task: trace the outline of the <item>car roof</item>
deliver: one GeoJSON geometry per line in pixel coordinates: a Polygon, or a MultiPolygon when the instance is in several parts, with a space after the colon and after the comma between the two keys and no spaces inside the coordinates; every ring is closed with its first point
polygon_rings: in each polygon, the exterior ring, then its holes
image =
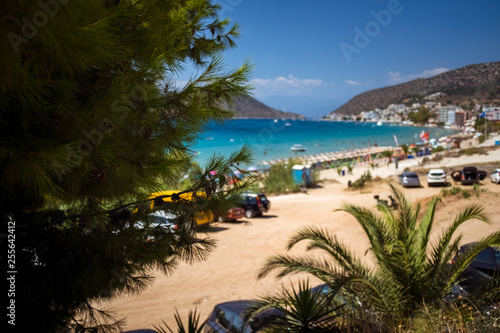
{"type": "Polygon", "coordinates": [[[465,167],[464,166],[463,171],[477,171],[477,168],[473,166],[467,166],[469,167],[465,167]]]}
{"type": "Polygon", "coordinates": [[[406,176],[417,176],[419,175],[415,172],[403,172],[403,174],[401,175],[406,176]]]}
{"type": "MultiPolygon", "coordinates": [[[[230,311],[240,314],[240,315],[256,302],[255,300],[237,300],[233,301],[230,301],[217,304],[215,307],[225,311],[231,310],[230,311]]],[[[260,314],[259,317],[261,316],[276,315],[282,314],[283,313],[279,310],[275,308],[271,308],[260,314]]]]}
{"type": "Polygon", "coordinates": [[[178,215],[174,214],[170,212],[166,212],[162,210],[158,210],[150,214],[150,215],[167,219],[174,219],[178,218],[178,215]]]}
{"type": "Polygon", "coordinates": [[[254,301],[250,300],[238,300],[234,301],[230,301],[217,304],[216,307],[220,308],[221,309],[229,309],[237,313],[241,313],[245,311],[254,301]]]}
{"type": "Polygon", "coordinates": [[[429,173],[437,173],[439,172],[444,173],[444,170],[442,169],[431,169],[430,168],[429,173]]]}

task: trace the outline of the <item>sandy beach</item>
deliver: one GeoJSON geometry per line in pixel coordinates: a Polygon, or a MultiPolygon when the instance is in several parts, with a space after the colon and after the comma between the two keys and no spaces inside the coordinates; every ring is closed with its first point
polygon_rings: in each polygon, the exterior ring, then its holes
{"type": "MultiPolygon", "coordinates": [[[[313,224],[330,230],[364,260],[371,260],[364,254],[369,244],[361,228],[351,215],[334,211],[346,202],[372,207],[376,204],[373,195],[378,194],[385,199],[389,190],[389,182],[396,182],[396,175],[408,168],[413,171],[417,169],[446,168],[489,163],[484,169],[488,172],[487,178],[481,182],[483,191],[477,199],[474,195],[469,199],[450,197],[438,205],[435,233],[450,224],[458,210],[469,204],[483,204],[493,224],[489,225],[476,221],[465,225],[459,231],[464,234],[464,243],[474,241],[500,228],[500,217],[497,206],[500,190],[500,186],[490,182],[489,175],[494,168],[500,167],[500,148],[485,155],[475,155],[456,158],[451,157],[422,166],[418,165],[422,158],[401,161],[397,170],[394,163],[372,169],[368,166],[353,168],[353,175],[339,176],[335,169],[322,170],[320,186],[303,193],[269,197],[272,203],[271,210],[260,218],[242,219],[234,223],[214,223],[209,232],[202,235],[218,239],[217,248],[206,261],[190,265],[181,263],[170,276],[155,272],[155,282],[140,295],[120,297],[101,306],[115,312],[115,316],[127,319],[124,331],[151,329],[163,321],[175,328],[174,314],[177,309],[182,318],[187,318],[188,311],[196,309],[201,315],[201,321],[206,319],[216,303],[240,299],[252,299],[269,292],[275,292],[296,282],[305,276],[299,276],[278,280],[272,275],[257,281],[257,274],[269,256],[283,252],[287,239],[299,228],[313,224]],[[361,191],[347,190],[347,182],[356,180],[369,168],[372,176],[384,179],[373,183],[361,191]]],[[[438,194],[442,187],[428,187],[425,177],[420,176],[422,187],[403,190],[406,196],[417,202],[438,194]]],[[[482,145],[493,145],[493,138],[482,145]]],[[[315,285],[320,282],[311,280],[310,284],[315,285]]],[[[448,172],[448,182],[452,182],[448,172]]],[[[293,251],[302,251],[300,247],[293,251]]]]}

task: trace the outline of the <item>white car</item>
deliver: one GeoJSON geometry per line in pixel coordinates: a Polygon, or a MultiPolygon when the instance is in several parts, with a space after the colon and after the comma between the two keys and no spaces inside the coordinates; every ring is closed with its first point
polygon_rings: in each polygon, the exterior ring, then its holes
{"type": "Polygon", "coordinates": [[[443,169],[430,169],[427,175],[427,178],[428,186],[441,185],[447,186],[447,178],[446,174],[443,169]]]}
{"type": "Polygon", "coordinates": [[[500,169],[495,169],[491,174],[490,176],[491,182],[498,184],[500,184],[500,169]]]}
{"type": "Polygon", "coordinates": [[[139,221],[133,225],[138,229],[143,229],[147,227],[149,229],[149,233],[146,239],[147,242],[151,242],[155,240],[157,236],[161,236],[164,232],[173,234],[177,231],[178,227],[175,221],[178,217],[175,215],[161,211],[157,211],[152,213],[148,216],[149,223],[145,223],[141,221],[139,221]]]}

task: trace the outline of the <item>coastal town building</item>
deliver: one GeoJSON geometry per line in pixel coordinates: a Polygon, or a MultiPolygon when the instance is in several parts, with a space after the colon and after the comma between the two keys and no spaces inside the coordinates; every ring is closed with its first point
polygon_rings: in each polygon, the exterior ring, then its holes
{"type": "MultiPolygon", "coordinates": [[[[453,105],[442,106],[440,102],[428,101],[424,105],[437,115],[428,119],[426,126],[435,126],[442,123],[448,126],[458,126],[463,128],[472,122],[483,112],[485,117],[490,121],[495,122],[500,122],[500,106],[476,104],[472,110],[466,110],[459,106],[453,105]]],[[[356,115],[338,115],[330,114],[329,119],[336,121],[347,121],[382,122],[403,122],[407,125],[413,124],[408,121],[408,114],[413,110],[417,109],[423,105],[419,103],[412,103],[410,107],[403,104],[391,104],[384,109],[377,108],[373,110],[363,111],[356,115]]]]}
{"type": "Polygon", "coordinates": [[[456,124],[455,119],[455,113],[463,110],[462,108],[454,105],[447,105],[449,106],[445,106],[439,107],[437,108],[436,113],[437,113],[439,122],[442,122],[448,125],[456,124]]]}
{"type": "Polygon", "coordinates": [[[465,125],[472,117],[472,113],[471,111],[463,110],[461,111],[459,111],[455,112],[455,124],[461,126],[465,126],[465,125]]]}

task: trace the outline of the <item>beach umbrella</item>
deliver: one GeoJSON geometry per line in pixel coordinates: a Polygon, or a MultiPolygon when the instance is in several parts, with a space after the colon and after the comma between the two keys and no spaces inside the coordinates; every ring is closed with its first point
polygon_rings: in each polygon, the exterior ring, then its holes
{"type": "Polygon", "coordinates": [[[247,171],[250,172],[254,172],[258,170],[258,168],[254,166],[251,166],[247,168],[247,171]]]}

